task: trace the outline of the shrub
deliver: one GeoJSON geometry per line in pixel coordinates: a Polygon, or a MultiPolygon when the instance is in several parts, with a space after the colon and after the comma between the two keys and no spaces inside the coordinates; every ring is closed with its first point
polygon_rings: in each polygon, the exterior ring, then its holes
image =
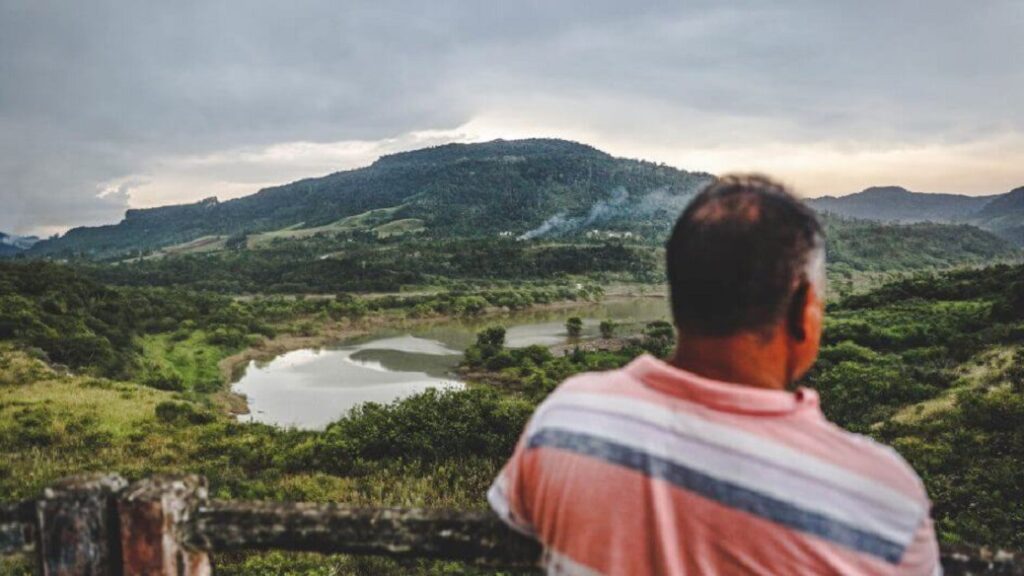
{"type": "Polygon", "coordinates": [[[160,369],[148,374],[143,381],[143,384],[149,387],[167,391],[185,391],[184,379],[177,373],[169,369],[160,369]]]}
{"type": "Polygon", "coordinates": [[[611,319],[601,321],[599,328],[600,333],[602,338],[609,339],[613,337],[615,332],[616,327],[616,323],[611,319]]]}
{"type": "Polygon", "coordinates": [[[566,330],[569,336],[573,338],[577,338],[581,336],[583,327],[583,322],[581,318],[577,317],[570,317],[566,322],[566,330]]]}
{"type": "Polygon", "coordinates": [[[317,440],[317,459],[325,469],[347,468],[360,459],[374,460],[400,458],[431,461],[472,456],[508,458],[534,406],[527,401],[507,397],[492,389],[472,388],[461,391],[440,391],[432,389],[387,405],[368,403],[355,408],[349,416],[330,425],[317,440]]]}
{"type": "Polygon", "coordinates": [[[167,401],[162,401],[155,408],[155,413],[158,420],[167,423],[179,423],[202,424],[212,422],[214,419],[213,415],[204,411],[198,411],[190,404],[181,402],[167,401]]]}
{"type": "Polygon", "coordinates": [[[506,331],[504,327],[498,326],[494,326],[485,329],[477,333],[476,343],[469,348],[466,352],[466,359],[478,359],[476,365],[481,361],[485,361],[501,352],[504,347],[506,331]]]}

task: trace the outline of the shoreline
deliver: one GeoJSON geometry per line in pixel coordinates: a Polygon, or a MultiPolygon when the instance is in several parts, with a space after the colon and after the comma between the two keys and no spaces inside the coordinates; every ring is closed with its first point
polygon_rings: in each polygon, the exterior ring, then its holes
{"type": "Polygon", "coordinates": [[[630,293],[618,291],[594,301],[569,300],[533,305],[523,309],[512,311],[504,308],[490,307],[479,315],[467,317],[442,315],[419,318],[400,317],[387,311],[380,315],[354,320],[349,319],[321,324],[317,334],[308,336],[290,334],[278,336],[221,359],[217,364],[226,389],[213,395],[221,406],[231,416],[249,414],[247,397],[233,391],[232,387],[243,374],[246,367],[253,361],[269,360],[292,351],[308,348],[319,348],[371,333],[382,329],[418,326],[464,320],[484,320],[518,314],[592,307],[604,304],[643,298],[666,299],[663,293],[647,293],[641,289],[640,293],[630,293]]]}

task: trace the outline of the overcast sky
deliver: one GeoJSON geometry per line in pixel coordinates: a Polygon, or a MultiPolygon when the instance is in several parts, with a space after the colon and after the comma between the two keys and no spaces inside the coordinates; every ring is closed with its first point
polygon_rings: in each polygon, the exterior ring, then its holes
{"type": "Polygon", "coordinates": [[[915,190],[975,194],[1003,192],[1024,184],[1024,2],[1018,0],[820,1],[601,2],[597,0],[356,2],[338,1],[72,1],[0,0],[0,231],[49,234],[75,226],[118,222],[126,208],[247,195],[265,186],[368,164],[380,154],[448,142],[543,136],[580,140],[617,155],[661,161],[681,168],[714,172],[759,170],[780,176],[807,196],[850,193],[871,185],[899,184],[915,190]]]}

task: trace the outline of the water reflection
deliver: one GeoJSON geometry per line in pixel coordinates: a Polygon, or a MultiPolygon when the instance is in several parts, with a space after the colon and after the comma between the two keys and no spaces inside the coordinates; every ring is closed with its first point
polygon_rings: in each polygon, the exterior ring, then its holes
{"type": "Polygon", "coordinates": [[[431,388],[459,389],[464,385],[452,375],[463,350],[474,341],[476,332],[484,326],[505,325],[507,346],[522,347],[535,344],[547,346],[566,343],[565,319],[574,315],[584,319],[584,338],[597,337],[600,320],[613,319],[620,323],[643,322],[668,317],[664,299],[638,299],[550,311],[516,314],[483,320],[458,320],[387,329],[331,347],[293,351],[267,361],[251,363],[232,389],[247,396],[250,412],[240,419],[290,427],[319,429],[347,413],[352,407],[365,402],[387,403],[431,388]]]}
{"type": "MultiPolygon", "coordinates": [[[[458,351],[450,350],[433,341],[429,352],[404,351],[399,343],[395,349],[379,348],[381,340],[354,346],[345,346],[333,349],[306,349],[289,352],[264,363],[251,363],[242,378],[234,385],[234,390],[247,396],[251,414],[241,416],[243,420],[260,422],[282,426],[319,429],[348,412],[352,407],[365,402],[387,403],[432,388],[460,388],[464,385],[450,375],[461,357],[458,351]]],[[[406,340],[420,340],[411,336],[406,340]]]]}

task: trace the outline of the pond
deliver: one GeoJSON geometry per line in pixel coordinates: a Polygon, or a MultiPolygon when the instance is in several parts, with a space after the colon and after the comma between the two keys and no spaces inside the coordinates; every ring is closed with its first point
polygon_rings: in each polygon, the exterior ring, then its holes
{"type": "Polygon", "coordinates": [[[583,339],[598,337],[599,322],[608,318],[621,323],[639,323],[668,318],[667,302],[660,298],[631,298],[562,309],[514,313],[482,319],[457,319],[440,322],[388,328],[329,346],[291,351],[267,361],[252,361],[231,389],[247,398],[250,413],[238,417],[244,421],[254,421],[286,427],[320,429],[349,412],[354,406],[366,402],[387,403],[431,388],[460,389],[465,385],[453,374],[464,349],[475,341],[475,333],[484,327],[498,325],[506,327],[506,346],[523,347],[535,344],[549,346],[569,342],[564,323],[569,317],[578,316],[584,320],[583,339]]]}

